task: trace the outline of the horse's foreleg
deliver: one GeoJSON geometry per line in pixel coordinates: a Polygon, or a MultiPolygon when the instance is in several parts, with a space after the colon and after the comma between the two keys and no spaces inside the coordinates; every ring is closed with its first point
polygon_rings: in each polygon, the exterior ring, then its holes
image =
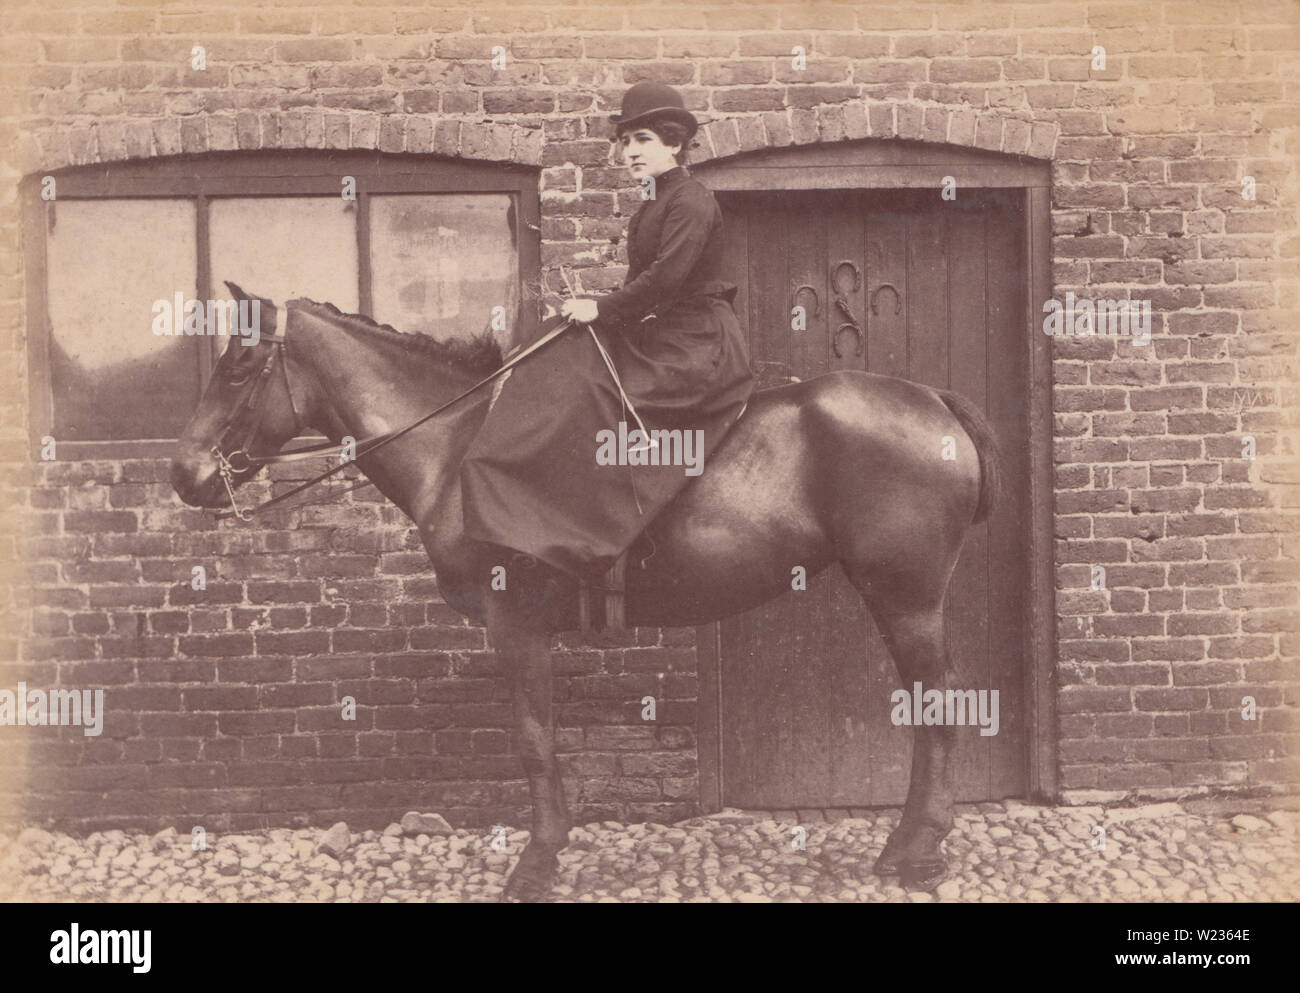
{"type": "MultiPolygon", "coordinates": [[[[531,838],[508,880],[503,897],[529,901],[543,900],[550,894],[557,866],[557,854],[566,846],[571,823],[555,753],[552,696],[552,669],[549,632],[544,611],[538,607],[545,597],[508,596],[502,591],[487,594],[485,611],[490,639],[511,680],[515,717],[522,763],[528,780],[532,809],[531,838]]],[[[509,581],[524,586],[518,569],[509,581]]]]}
{"type": "MultiPolygon", "coordinates": [[[[900,821],[875,864],[875,872],[884,875],[898,873],[904,886],[928,890],[941,881],[947,868],[940,845],[952,828],[955,791],[951,758],[956,739],[956,728],[944,725],[922,725],[913,728],[913,752],[908,794],[900,821]]],[[[879,629],[894,660],[902,682],[909,689],[917,681],[926,689],[946,690],[952,686],[954,674],[944,644],[944,622],[941,608],[892,616],[884,611],[874,611],[879,629]]]]}

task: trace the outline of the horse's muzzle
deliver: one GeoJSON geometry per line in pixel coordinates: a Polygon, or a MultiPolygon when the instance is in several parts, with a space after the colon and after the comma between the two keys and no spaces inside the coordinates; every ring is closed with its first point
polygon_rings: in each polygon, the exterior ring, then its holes
{"type": "Polygon", "coordinates": [[[224,486],[220,478],[218,462],[206,453],[204,455],[177,457],[171,462],[170,481],[174,490],[183,502],[191,507],[214,508],[225,506],[228,502],[224,486]]]}

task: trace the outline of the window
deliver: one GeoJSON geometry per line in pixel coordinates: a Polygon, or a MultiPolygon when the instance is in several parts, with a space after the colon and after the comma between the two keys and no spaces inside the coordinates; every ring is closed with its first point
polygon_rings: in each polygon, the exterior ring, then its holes
{"type": "Polygon", "coordinates": [[[28,177],[24,197],[28,250],[29,350],[33,450],[47,434],[56,438],[61,459],[166,453],[193,411],[216,358],[229,339],[223,334],[158,334],[159,313],[170,316],[177,301],[229,299],[226,279],[279,304],[303,295],[390,324],[402,331],[466,338],[492,329],[505,348],[529,337],[532,327],[514,327],[517,315],[530,324],[534,316],[518,306],[521,285],[540,269],[536,171],[526,167],[363,152],[220,153],[55,171],[55,199],[42,199],[42,176],[28,177]],[[504,330],[490,328],[495,307],[504,307],[504,330]],[[345,176],[356,195],[345,198],[345,176]]]}

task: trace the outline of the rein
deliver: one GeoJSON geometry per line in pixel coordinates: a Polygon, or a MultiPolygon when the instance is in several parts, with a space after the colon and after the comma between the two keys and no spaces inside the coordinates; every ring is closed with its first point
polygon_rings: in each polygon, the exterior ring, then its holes
{"type": "Polygon", "coordinates": [[[341,454],[346,446],[330,442],[313,445],[267,456],[254,456],[249,453],[260,428],[259,408],[278,356],[297,427],[301,425],[284,357],[287,340],[283,334],[263,334],[260,339],[272,342],[275,347],[268,353],[252,390],[236,409],[229,424],[211,450],[218,463],[219,471],[231,502],[231,509],[216,513],[216,519],[236,518],[247,523],[255,515],[296,495],[341,472],[349,463],[373,452],[413,430],[502,375],[524,359],[556,338],[575,323],[569,319],[505,362],[497,369],[445,403],[402,428],[356,442],[356,458],[347,460],[280,495],[255,506],[241,509],[235,495],[234,476],[266,465],[291,462],[324,454],[341,454]],[[247,426],[239,446],[227,456],[222,451],[223,444],[246,422],[247,426]]]}

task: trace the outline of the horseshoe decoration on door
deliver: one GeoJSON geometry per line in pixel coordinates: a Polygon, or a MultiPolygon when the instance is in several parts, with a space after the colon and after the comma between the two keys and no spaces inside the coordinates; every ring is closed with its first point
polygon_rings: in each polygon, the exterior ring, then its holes
{"type": "Polygon", "coordinates": [[[842,359],[846,357],[840,347],[840,337],[846,330],[854,332],[855,338],[854,357],[863,356],[863,333],[861,323],[853,313],[847,294],[851,292],[857,293],[862,287],[862,275],[857,265],[852,260],[842,260],[833,267],[830,274],[831,286],[834,292],[834,304],[846,319],[835,331],[832,338],[832,346],[835,356],[842,359]],[[852,280],[850,287],[846,289],[841,278],[846,268],[852,280]]]}
{"type": "Polygon", "coordinates": [[[902,307],[901,294],[893,284],[888,282],[882,282],[873,292],[871,296],[870,307],[870,312],[874,315],[878,315],[877,299],[881,291],[887,288],[893,292],[895,299],[895,315],[901,314],[902,307]]]}
{"type": "Polygon", "coordinates": [[[861,270],[852,260],[843,260],[836,264],[831,273],[831,284],[837,294],[842,296],[850,292],[856,293],[861,289],[862,281],[861,270]],[[846,266],[853,281],[850,289],[842,289],[840,275],[846,266]]]}
{"type": "Polygon", "coordinates": [[[790,311],[793,311],[795,307],[799,305],[800,295],[804,290],[812,294],[813,307],[809,316],[815,318],[820,316],[820,304],[817,290],[812,286],[808,284],[803,284],[795,288],[791,298],[790,311]]]}
{"type": "Polygon", "coordinates": [[[863,341],[861,329],[855,324],[846,322],[841,324],[837,329],[832,340],[833,352],[837,358],[846,358],[840,346],[840,335],[847,330],[855,333],[855,348],[853,353],[854,357],[860,357],[863,353],[863,341]]]}

